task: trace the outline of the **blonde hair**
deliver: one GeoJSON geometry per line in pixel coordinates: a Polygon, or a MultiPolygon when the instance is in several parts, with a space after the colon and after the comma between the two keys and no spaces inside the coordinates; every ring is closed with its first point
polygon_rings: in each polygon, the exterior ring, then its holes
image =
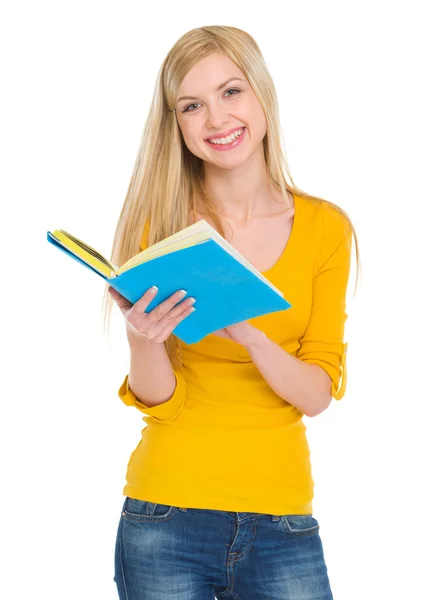
{"type": "MultiPolygon", "coordinates": [[[[264,112],[267,123],[267,133],[263,140],[265,160],[270,181],[282,193],[285,205],[289,203],[288,192],[326,202],[345,217],[351,228],[355,241],[358,277],[359,257],[357,236],[349,216],[338,206],[324,199],[313,196],[297,188],[290,175],[281,134],[278,104],[275,87],[257,43],[249,34],[238,28],[226,26],[205,26],[188,31],[174,44],[162,64],[157,77],[154,94],[145,125],[125,200],[118,221],[112,245],[111,261],[119,266],[141,251],[140,241],[149,220],[148,246],[188,226],[190,211],[196,216],[196,202],[197,196],[209,212],[218,232],[224,236],[221,219],[212,200],[204,192],[204,173],[202,160],[191,153],[185,144],[173,109],[181,82],[192,67],[210,54],[217,53],[224,55],[233,61],[243,73],[253,90],[264,112]]],[[[165,341],[165,347],[173,367],[181,368],[182,364],[179,339],[172,333],[165,341]]],[[[104,311],[104,326],[109,335],[110,315],[114,301],[110,296],[107,283],[102,307],[104,311]]]]}

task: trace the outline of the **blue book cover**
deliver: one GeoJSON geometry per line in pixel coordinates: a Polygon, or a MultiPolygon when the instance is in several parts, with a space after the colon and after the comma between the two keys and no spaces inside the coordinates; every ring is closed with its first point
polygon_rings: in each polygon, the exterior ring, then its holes
{"type": "Polygon", "coordinates": [[[135,303],[152,285],[156,285],[159,291],[147,307],[146,312],[150,311],[178,290],[185,289],[188,296],[196,297],[195,310],[176,326],[173,333],[186,344],[194,344],[218,329],[262,315],[287,309],[291,306],[282,293],[232,247],[220,234],[202,219],[197,223],[150,247],[129,260],[119,269],[91,247],[63,230],[47,231],[47,240],[52,244],[100,276],[130,302],[135,303]],[[186,245],[188,237],[192,245],[186,245]]]}

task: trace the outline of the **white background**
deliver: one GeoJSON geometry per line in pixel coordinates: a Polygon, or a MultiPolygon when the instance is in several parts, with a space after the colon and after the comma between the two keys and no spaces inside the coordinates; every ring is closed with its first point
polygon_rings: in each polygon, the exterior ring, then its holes
{"type": "Polygon", "coordinates": [[[443,598],[443,471],[444,338],[443,245],[444,163],[443,21],[439,19],[439,2],[274,2],[259,10],[257,3],[137,2],[12,2],[2,8],[0,38],[2,62],[1,124],[2,390],[1,448],[2,464],[2,597],[12,600],[38,597],[61,600],[117,599],[114,576],[114,546],[122,502],[127,463],[145,425],[139,412],[122,404],[116,393],[128,369],[129,356],[122,314],[114,306],[111,347],[103,334],[101,308],[104,281],[47,243],[46,231],[65,228],[109,257],[116,223],[126,192],[160,64],[175,41],[188,30],[203,25],[231,25],[247,30],[258,42],[276,85],[287,153],[293,178],[300,189],[333,201],[348,212],[358,232],[363,275],[354,297],[356,265],[353,261],[348,296],[348,384],[345,397],[313,420],[306,417],[315,484],[314,516],[318,519],[335,600],[443,598]]]}

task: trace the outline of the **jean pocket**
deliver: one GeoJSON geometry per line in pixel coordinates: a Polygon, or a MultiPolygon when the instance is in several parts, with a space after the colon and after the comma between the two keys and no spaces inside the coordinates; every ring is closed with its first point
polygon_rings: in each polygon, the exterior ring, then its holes
{"type": "Polygon", "coordinates": [[[126,497],[123,508],[122,517],[127,520],[141,522],[150,522],[165,521],[173,517],[178,508],[172,505],[169,505],[147,501],[126,497]]]}
{"type": "Polygon", "coordinates": [[[288,534],[302,536],[309,536],[318,533],[319,527],[318,521],[311,515],[287,514],[289,515],[282,515],[280,521],[284,530],[288,534]]]}

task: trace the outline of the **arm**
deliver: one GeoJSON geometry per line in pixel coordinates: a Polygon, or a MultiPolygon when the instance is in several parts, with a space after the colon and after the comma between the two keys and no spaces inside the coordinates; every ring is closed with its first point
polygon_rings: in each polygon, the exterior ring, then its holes
{"type": "Polygon", "coordinates": [[[144,413],[159,421],[166,422],[173,420],[180,412],[186,397],[186,383],[181,373],[173,368],[170,361],[164,344],[138,339],[127,329],[127,336],[130,347],[130,367],[129,372],[119,390],[118,395],[127,406],[134,406],[144,413]]]}
{"type": "MultiPolygon", "coordinates": [[[[130,348],[130,369],[118,392],[120,399],[128,406],[134,406],[140,411],[157,421],[166,423],[176,418],[181,410],[186,397],[186,381],[180,371],[173,369],[164,344],[141,339],[135,336],[133,332],[127,328],[127,337],[130,348]]],[[[141,251],[148,247],[148,237],[150,222],[148,218],[145,223],[140,245],[141,251]]]]}
{"type": "Polygon", "coordinates": [[[350,269],[352,231],[346,219],[329,205],[322,205],[320,211],[319,245],[315,263],[312,296],[312,309],[309,322],[295,357],[289,354],[258,329],[247,349],[265,379],[276,393],[308,416],[317,416],[329,406],[333,398],[340,400],[344,395],[347,377],[346,368],[346,352],[348,345],[343,342],[344,328],[347,317],[346,308],[346,294],[350,269]]]}
{"type": "Polygon", "coordinates": [[[275,392],[286,401],[293,405],[301,412],[311,417],[316,416],[328,407],[332,399],[329,392],[331,381],[325,372],[317,365],[306,363],[293,356],[269,338],[262,332],[258,330],[259,335],[257,341],[246,346],[247,350],[264,378],[275,392]]]}

